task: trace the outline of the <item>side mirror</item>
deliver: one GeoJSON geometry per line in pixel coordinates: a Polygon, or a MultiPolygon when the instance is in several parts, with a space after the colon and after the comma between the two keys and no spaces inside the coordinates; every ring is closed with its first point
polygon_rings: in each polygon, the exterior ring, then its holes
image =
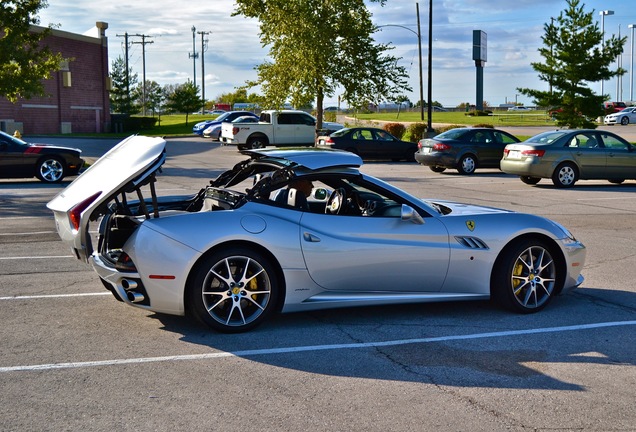
{"type": "Polygon", "coordinates": [[[413,208],[407,205],[403,204],[401,208],[401,221],[409,221],[415,224],[421,225],[425,223],[424,220],[420,214],[416,212],[413,208]]]}

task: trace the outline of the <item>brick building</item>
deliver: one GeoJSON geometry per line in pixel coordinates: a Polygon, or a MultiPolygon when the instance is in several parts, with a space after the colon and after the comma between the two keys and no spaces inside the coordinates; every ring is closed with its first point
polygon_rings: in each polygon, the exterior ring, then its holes
{"type": "MultiPolygon", "coordinates": [[[[109,87],[107,38],[105,34],[108,24],[103,22],[96,22],[99,37],[93,37],[70,33],[54,29],[41,43],[45,44],[54,52],[60,52],[63,58],[70,59],[43,84],[47,96],[28,99],[19,99],[16,103],[12,103],[0,96],[0,130],[11,133],[18,129],[22,134],[77,133],[97,133],[109,131],[110,125],[109,87]]],[[[42,27],[32,26],[32,31],[43,31],[42,27]]]]}

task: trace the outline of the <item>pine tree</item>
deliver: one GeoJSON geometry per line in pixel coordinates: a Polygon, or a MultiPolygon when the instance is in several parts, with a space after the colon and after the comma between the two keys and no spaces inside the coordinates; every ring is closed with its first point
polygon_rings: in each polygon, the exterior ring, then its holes
{"type": "Polygon", "coordinates": [[[114,60],[111,66],[111,71],[110,75],[111,81],[110,100],[111,110],[116,113],[127,114],[135,114],[140,112],[139,106],[134,103],[134,99],[131,93],[137,83],[137,74],[133,74],[130,68],[126,74],[126,66],[123,58],[121,56],[114,60]]]}
{"type": "Polygon", "coordinates": [[[592,121],[602,114],[602,103],[610,98],[606,95],[596,95],[588,85],[626,73],[623,69],[609,69],[617,56],[623,52],[626,37],[619,39],[613,35],[603,43],[603,35],[594,19],[594,11],[586,13],[578,0],[567,0],[567,7],[556,19],[544,25],[545,34],[542,38],[544,46],[539,49],[541,56],[546,60],[542,63],[532,63],[533,69],[539,73],[539,78],[550,85],[550,89],[546,91],[524,88],[516,89],[521,93],[534,98],[535,105],[547,107],[553,110],[557,125],[573,128],[595,128],[597,124],[592,121]]]}

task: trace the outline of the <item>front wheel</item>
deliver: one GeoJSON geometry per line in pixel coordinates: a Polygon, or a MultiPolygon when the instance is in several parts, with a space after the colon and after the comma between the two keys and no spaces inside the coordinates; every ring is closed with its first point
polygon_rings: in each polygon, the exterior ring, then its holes
{"type": "Polygon", "coordinates": [[[520,176],[520,180],[524,183],[530,185],[535,185],[539,183],[541,179],[540,177],[524,176],[520,176]]]}
{"type": "Polygon", "coordinates": [[[558,267],[549,247],[541,241],[532,239],[517,242],[504,249],[497,260],[493,269],[492,284],[491,290],[494,298],[501,304],[506,307],[521,313],[532,313],[542,310],[551,300],[553,295],[557,293],[558,267]]]}
{"type": "Polygon", "coordinates": [[[628,125],[629,123],[629,118],[627,117],[622,117],[621,120],[621,125],[628,125]]]}
{"type": "Polygon", "coordinates": [[[552,180],[555,186],[562,188],[568,188],[573,186],[578,179],[578,173],[576,168],[573,164],[569,163],[565,163],[560,165],[559,165],[552,175],[552,180]]]}
{"type": "Polygon", "coordinates": [[[58,158],[54,157],[50,157],[42,160],[38,163],[36,170],[36,177],[40,180],[47,183],[55,183],[59,182],[63,179],[64,175],[64,167],[62,162],[58,158]]]}
{"type": "Polygon", "coordinates": [[[279,282],[274,267],[264,255],[250,249],[237,247],[217,252],[206,258],[196,269],[187,293],[187,311],[201,322],[216,330],[227,333],[236,333],[250,330],[265,321],[275,308],[280,291],[279,282]]]}
{"type": "Polygon", "coordinates": [[[477,166],[477,163],[475,157],[471,155],[466,155],[461,158],[457,167],[458,172],[463,175],[470,175],[474,173],[477,166]]]}

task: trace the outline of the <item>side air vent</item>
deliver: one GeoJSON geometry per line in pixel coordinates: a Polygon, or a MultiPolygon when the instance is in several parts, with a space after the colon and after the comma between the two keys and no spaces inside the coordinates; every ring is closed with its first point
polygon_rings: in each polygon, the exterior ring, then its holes
{"type": "Polygon", "coordinates": [[[456,236],[455,239],[462,245],[467,248],[474,249],[489,249],[489,247],[481,240],[479,238],[467,236],[456,236]]]}

